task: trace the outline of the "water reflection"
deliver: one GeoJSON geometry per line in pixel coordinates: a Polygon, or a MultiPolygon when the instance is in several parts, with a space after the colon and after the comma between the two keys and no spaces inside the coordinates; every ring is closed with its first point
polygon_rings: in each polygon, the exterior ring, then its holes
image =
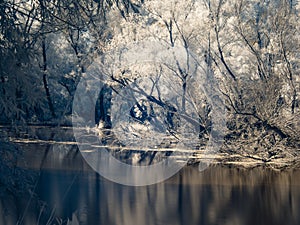
{"type": "Polygon", "coordinates": [[[83,225],[195,225],[229,224],[234,225],[261,224],[265,225],[300,224],[299,208],[300,204],[300,170],[294,170],[282,172],[277,172],[261,168],[247,170],[218,166],[212,166],[200,173],[196,167],[186,167],[167,181],[154,185],[143,187],[133,187],[120,185],[106,180],[92,171],[82,158],[75,145],[69,144],[62,145],[58,144],[36,143],[19,143],[23,151],[23,160],[18,160],[18,166],[28,168],[40,172],[32,195],[16,195],[12,193],[0,197],[0,224],[7,225],[23,224],[37,225],[67,224],[67,221],[72,219],[74,225],[75,218],[83,225]]]}

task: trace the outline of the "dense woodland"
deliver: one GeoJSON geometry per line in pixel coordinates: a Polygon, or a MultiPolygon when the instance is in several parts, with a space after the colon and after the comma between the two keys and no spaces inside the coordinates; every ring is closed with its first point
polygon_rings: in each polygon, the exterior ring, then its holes
{"type": "MultiPolygon", "coordinates": [[[[297,156],[300,145],[300,101],[299,97],[300,85],[300,24],[299,19],[300,3],[295,0],[190,0],[186,1],[168,0],[149,0],[145,1],[115,0],[0,0],[0,17],[1,23],[0,42],[0,120],[2,124],[25,127],[32,124],[71,125],[72,105],[76,87],[96,58],[116,49],[122,49],[135,43],[160,42],[169,49],[183,48],[189,56],[191,51],[205,65],[202,71],[207,79],[213,79],[218,84],[214,87],[225,106],[226,112],[226,131],[222,151],[241,154],[267,162],[275,158],[293,158],[297,156]]],[[[97,123],[109,129],[111,125],[110,104],[112,92],[120,90],[151,71],[170,76],[167,84],[181,87],[183,100],[175,106],[158,97],[148,95],[147,100],[168,112],[163,115],[170,129],[176,132],[175,115],[179,109],[184,112],[186,107],[185,96],[186,89],[192,75],[189,64],[185,67],[178,64],[174,66],[168,65],[149,67],[121,68],[120,74],[106,74],[109,80],[101,89],[96,107],[95,127],[97,123]]],[[[199,129],[197,135],[202,138],[208,135],[211,124],[210,105],[203,94],[196,91],[194,95],[197,112],[199,129]]],[[[143,122],[150,108],[142,103],[137,103],[137,109],[143,115],[138,117],[137,111],[132,110],[132,116],[143,122]]],[[[189,118],[182,117],[188,122],[189,118]]]]}

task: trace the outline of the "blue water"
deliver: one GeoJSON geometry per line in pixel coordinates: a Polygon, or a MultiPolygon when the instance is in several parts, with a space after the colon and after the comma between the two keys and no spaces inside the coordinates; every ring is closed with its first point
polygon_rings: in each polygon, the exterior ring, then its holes
{"type": "Polygon", "coordinates": [[[164,182],[150,186],[140,187],[125,186],[108,181],[90,169],[74,146],[57,146],[45,144],[21,144],[24,152],[22,161],[19,162],[19,166],[28,168],[36,173],[33,181],[34,187],[31,193],[8,193],[0,198],[0,224],[7,225],[23,224],[34,225],[51,225],[55,224],[82,225],[212,225],[220,224],[241,225],[277,225],[300,224],[300,170],[294,170],[279,172],[261,167],[249,170],[219,166],[212,166],[200,173],[196,167],[190,166],[183,168],[180,172],[164,182]]]}

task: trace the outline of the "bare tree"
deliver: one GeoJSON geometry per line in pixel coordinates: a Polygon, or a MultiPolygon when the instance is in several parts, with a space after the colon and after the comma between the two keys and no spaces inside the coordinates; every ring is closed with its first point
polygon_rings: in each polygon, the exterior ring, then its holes
{"type": "Polygon", "coordinates": [[[276,157],[281,157],[288,152],[287,146],[298,141],[290,127],[295,127],[298,119],[295,113],[297,102],[297,91],[299,87],[295,80],[299,60],[295,48],[299,49],[299,44],[295,37],[299,37],[296,21],[299,15],[293,4],[286,1],[247,1],[221,0],[219,1],[206,1],[210,11],[212,27],[210,33],[214,34],[210,40],[212,42],[210,50],[211,59],[214,63],[214,71],[222,77],[222,91],[226,99],[230,116],[228,124],[231,130],[228,136],[232,145],[228,145],[226,148],[242,153],[256,154],[261,153],[263,161],[276,157]],[[244,140],[238,145],[239,140],[244,140]]]}

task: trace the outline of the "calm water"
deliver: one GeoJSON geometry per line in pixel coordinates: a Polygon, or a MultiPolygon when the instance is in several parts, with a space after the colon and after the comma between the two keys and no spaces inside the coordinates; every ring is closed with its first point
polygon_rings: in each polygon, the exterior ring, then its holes
{"type": "Polygon", "coordinates": [[[35,171],[39,171],[39,175],[35,179],[35,186],[33,195],[25,194],[17,196],[8,194],[1,197],[0,208],[0,224],[6,225],[25,224],[31,225],[40,224],[67,224],[67,220],[73,220],[72,224],[101,225],[180,225],[230,224],[234,225],[261,224],[265,225],[300,224],[300,171],[276,172],[261,168],[249,170],[244,170],[218,166],[213,166],[202,172],[198,171],[196,167],[186,167],[170,179],[158,184],[144,187],[129,187],[110,182],[95,173],[86,165],[81,156],[76,150],[76,146],[65,144],[61,145],[55,144],[29,144],[19,143],[24,151],[23,159],[18,162],[20,166],[29,168],[35,171]]]}

